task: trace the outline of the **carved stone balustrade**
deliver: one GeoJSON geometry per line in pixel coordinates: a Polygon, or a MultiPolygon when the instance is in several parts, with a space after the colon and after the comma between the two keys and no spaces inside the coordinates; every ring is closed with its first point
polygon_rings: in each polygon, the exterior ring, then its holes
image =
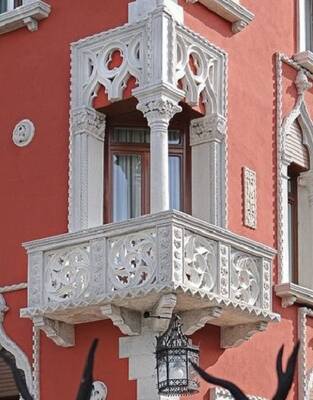
{"type": "MultiPolygon", "coordinates": [[[[279,315],[272,313],[272,259],[275,253],[272,249],[204,222],[180,212],[166,211],[130,220],[25,243],[28,254],[28,307],[21,311],[21,316],[28,317],[58,344],[65,346],[74,345],[74,324],[89,322],[110,318],[123,333],[131,335],[140,334],[143,323],[142,314],[146,311],[170,316],[173,311],[180,313],[183,319],[185,334],[191,334],[208,323],[221,326],[221,347],[234,346],[247,339],[256,331],[264,330],[269,321],[279,321],[279,315]]],[[[155,320],[151,322],[156,332],[166,329],[168,320],[155,320]]]]}

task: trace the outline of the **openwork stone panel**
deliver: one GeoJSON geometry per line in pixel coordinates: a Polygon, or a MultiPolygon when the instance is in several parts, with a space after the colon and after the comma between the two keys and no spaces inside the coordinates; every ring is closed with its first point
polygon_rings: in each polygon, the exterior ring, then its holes
{"type": "Polygon", "coordinates": [[[45,299],[47,303],[52,302],[62,302],[68,300],[75,300],[79,298],[88,298],[90,294],[87,289],[88,289],[90,281],[90,247],[87,243],[82,245],[57,251],[47,253],[45,262],[46,266],[45,277],[45,299]]]}
{"type": "Polygon", "coordinates": [[[45,327],[51,337],[55,337],[55,331],[63,331],[62,343],[72,343],[72,331],[58,322],[73,324],[109,318],[125,333],[138,334],[141,313],[148,310],[166,313],[175,309],[185,314],[186,324],[190,332],[210,319],[223,315],[222,324],[229,319],[232,326],[237,319],[238,324],[246,324],[251,313],[253,322],[263,322],[276,317],[272,312],[271,295],[271,266],[274,253],[271,249],[236,235],[224,229],[216,227],[177,211],[169,211],[149,215],[126,221],[32,242],[25,245],[29,253],[28,308],[21,311],[21,316],[29,316],[45,327]],[[197,322],[194,315],[196,311],[201,314],[201,323],[197,322]]]}
{"type": "Polygon", "coordinates": [[[231,254],[231,264],[230,268],[231,280],[231,291],[230,296],[233,300],[245,303],[252,306],[259,306],[261,301],[260,294],[261,296],[261,280],[259,262],[260,260],[245,253],[236,251],[231,254]]]}
{"type": "Polygon", "coordinates": [[[215,241],[209,240],[199,235],[195,235],[188,231],[185,232],[185,245],[184,280],[186,284],[195,289],[202,289],[210,292],[215,288],[217,280],[217,244],[215,241]]]}
{"type": "Polygon", "coordinates": [[[109,240],[108,245],[108,251],[109,255],[108,260],[108,270],[110,282],[109,290],[114,291],[121,289],[138,288],[149,283],[153,284],[155,282],[156,272],[156,231],[143,231],[135,234],[123,236],[109,240]]]}

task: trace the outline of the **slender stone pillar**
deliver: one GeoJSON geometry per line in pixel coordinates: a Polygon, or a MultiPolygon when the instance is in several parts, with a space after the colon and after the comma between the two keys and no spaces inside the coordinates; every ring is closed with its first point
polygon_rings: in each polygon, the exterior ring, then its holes
{"type": "Polygon", "coordinates": [[[216,113],[215,114],[192,120],[190,128],[190,144],[192,147],[192,215],[213,224],[220,226],[225,226],[226,194],[225,169],[225,119],[216,113]]]}
{"type": "Polygon", "coordinates": [[[137,107],[144,115],[151,130],[150,135],[150,212],[153,213],[169,209],[169,183],[168,148],[168,126],[171,119],[176,113],[181,111],[181,108],[178,104],[178,99],[174,99],[161,93],[151,97],[145,97],[137,96],[139,103],[137,107]]]}
{"type": "Polygon", "coordinates": [[[69,216],[69,231],[75,231],[103,224],[103,144],[105,133],[105,123],[106,119],[104,114],[100,113],[89,107],[81,107],[72,111],[71,120],[71,140],[70,169],[75,165],[75,170],[74,174],[70,173],[70,186],[69,205],[70,209],[69,216]]]}

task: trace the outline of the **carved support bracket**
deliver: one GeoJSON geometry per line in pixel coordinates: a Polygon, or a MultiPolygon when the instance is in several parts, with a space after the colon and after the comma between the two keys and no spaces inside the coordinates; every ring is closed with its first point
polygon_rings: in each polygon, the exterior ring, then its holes
{"type": "Polygon", "coordinates": [[[237,347],[245,341],[249,340],[255,333],[264,331],[269,323],[262,321],[261,322],[245,324],[234,326],[229,326],[221,327],[221,347],[224,348],[237,347]]]}
{"type": "Polygon", "coordinates": [[[132,336],[135,335],[139,335],[141,331],[141,317],[139,313],[135,311],[131,311],[124,308],[118,307],[109,304],[101,307],[101,314],[106,317],[112,320],[113,324],[118,327],[123,334],[132,336]]]}
{"type": "Polygon", "coordinates": [[[191,335],[195,332],[203,327],[210,321],[219,318],[222,314],[223,311],[221,307],[212,307],[207,309],[187,311],[181,314],[182,319],[183,331],[185,335],[191,335]]]}
{"type": "Polygon", "coordinates": [[[71,347],[75,345],[75,333],[74,326],[60,321],[50,320],[52,319],[37,316],[33,318],[34,326],[40,328],[46,335],[48,337],[52,340],[58,345],[64,347],[71,347]]]}
{"type": "Polygon", "coordinates": [[[174,294],[168,294],[162,296],[159,301],[155,306],[152,311],[152,315],[161,317],[161,319],[152,318],[152,330],[155,332],[163,332],[167,330],[174,309],[176,305],[177,300],[177,296],[174,294]]]}
{"type": "Polygon", "coordinates": [[[38,30],[38,21],[35,19],[31,17],[27,17],[23,19],[23,23],[27,26],[27,28],[30,32],[34,32],[38,30]]]}

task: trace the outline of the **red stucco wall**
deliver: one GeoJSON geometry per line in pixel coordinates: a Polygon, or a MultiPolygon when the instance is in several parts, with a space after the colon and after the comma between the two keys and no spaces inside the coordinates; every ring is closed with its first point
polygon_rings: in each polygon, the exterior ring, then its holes
{"type": "MultiPolygon", "coordinates": [[[[0,119],[0,180],[1,184],[0,211],[1,230],[0,235],[0,286],[27,280],[27,259],[20,242],[67,232],[69,87],[70,67],[70,43],[86,36],[118,26],[127,21],[127,0],[95,0],[91,1],[49,0],[53,10],[50,17],[41,23],[38,31],[30,34],[25,28],[0,36],[0,90],[1,96],[0,119]],[[36,134],[30,146],[20,149],[13,144],[11,137],[13,126],[23,118],[30,118],[36,126],[36,134]]],[[[230,24],[200,4],[186,4],[185,0],[179,2],[185,9],[185,23],[189,27],[226,51],[229,55],[228,136],[229,226],[230,230],[276,248],[276,137],[275,114],[275,52],[280,51],[292,56],[296,50],[296,8],[294,0],[241,0],[257,17],[241,34],[232,34],[230,24]],[[258,228],[254,231],[242,225],[242,166],[248,166],[256,171],[258,183],[258,228]]],[[[136,384],[128,380],[127,360],[118,359],[118,339],[120,332],[109,321],[105,321],[76,327],[76,347],[69,349],[58,347],[42,334],[41,375],[42,400],[74,399],[89,342],[96,336],[100,338],[94,377],[104,380],[109,390],[109,399],[135,399],[136,384]]],[[[285,342],[288,353],[297,337],[297,308],[281,309],[279,300],[274,298],[274,311],[281,313],[282,323],[270,326],[265,333],[255,335],[250,341],[237,348],[222,351],[219,346],[219,328],[207,326],[193,336],[194,344],[200,344],[202,366],[217,374],[235,380],[249,393],[269,397],[274,391],[276,384],[274,369],[276,354],[281,344],[285,342]]],[[[18,318],[19,308],[26,306],[26,293],[23,291],[4,295],[10,308],[4,326],[13,339],[31,356],[31,322],[18,318]]],[[[295,102],[294,71],[284,66],[284,116],[295,102]]],[[[194,399],[204,399],[207,387],[202,384],[201,391],[194,399]]],[[[313,91],[307,95],[309,104],[313,104],[313,91]]],[[[297,399],[295,385],[289,399],[297,399]]],[[[273,275],[276,281],[276,268],[273,275]]]]}

